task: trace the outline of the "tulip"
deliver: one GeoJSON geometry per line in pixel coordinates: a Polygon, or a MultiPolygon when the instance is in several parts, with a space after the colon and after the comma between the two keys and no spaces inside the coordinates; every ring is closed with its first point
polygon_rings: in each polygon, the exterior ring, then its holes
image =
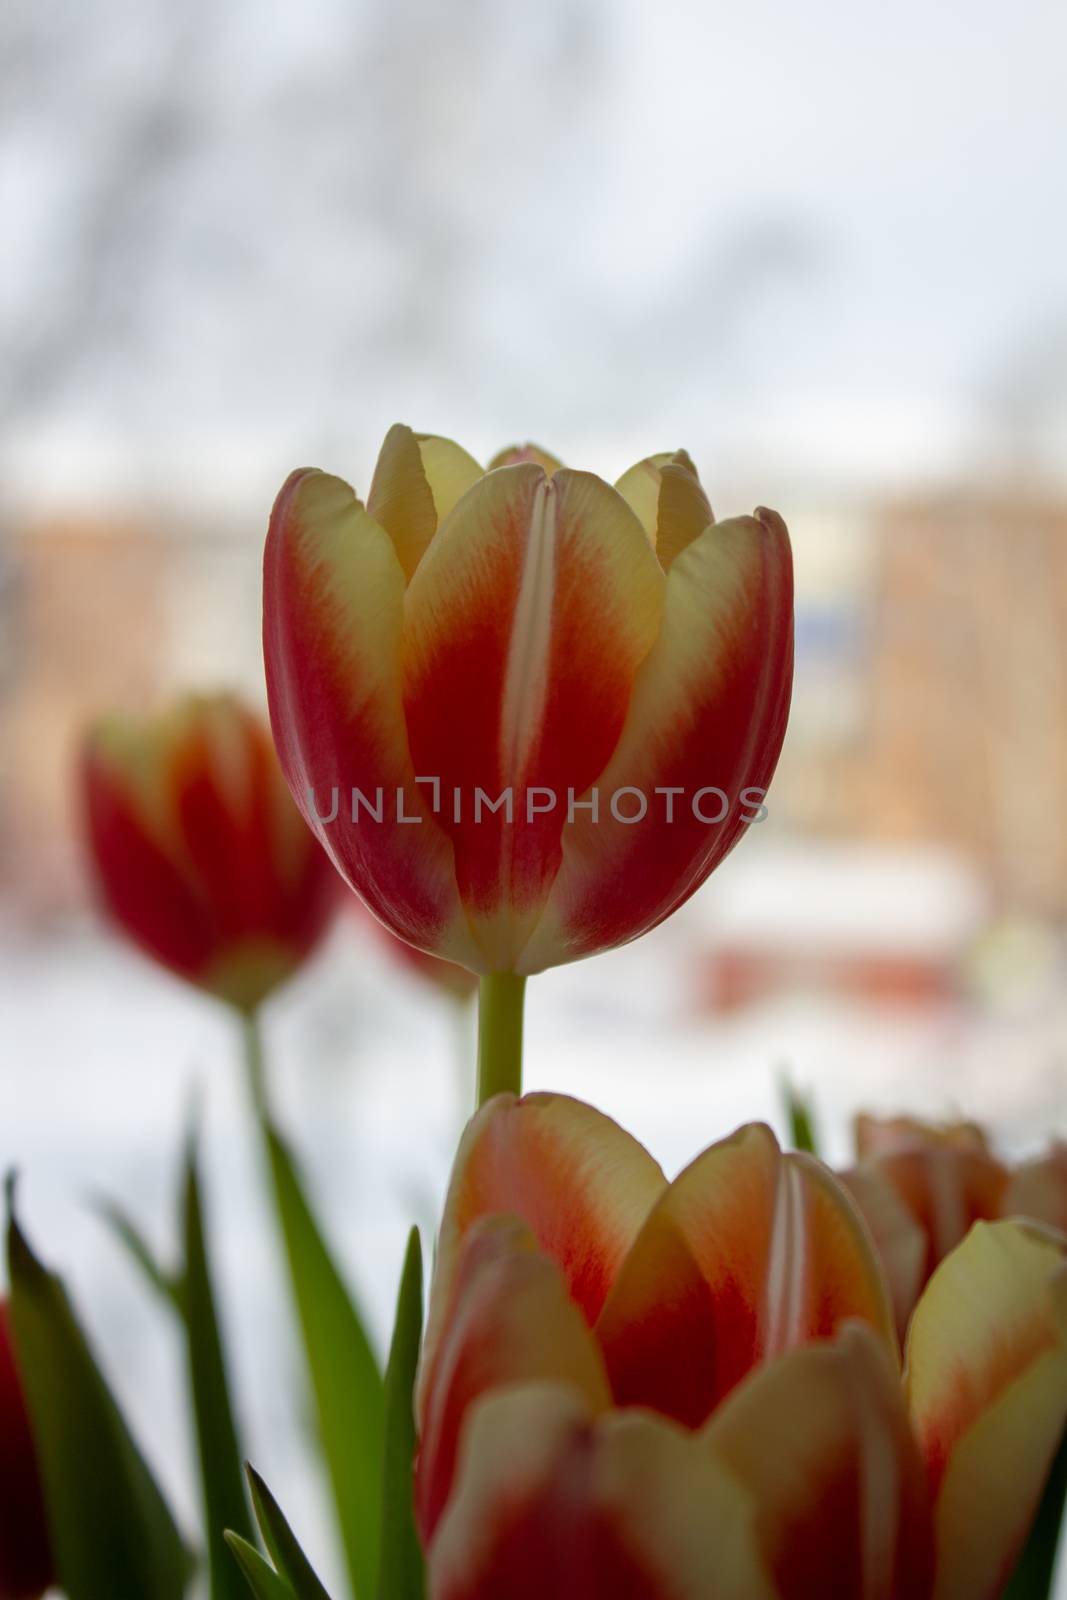
{"type": "MultiPolygon", "coordinates": [[[[345,482],[312,469],[294,472],[275,502],[264,559],[264,645],[272,728],[293,796],[345,880],[397,936],[486,977],[504,1001],[491,1023],[498,1058],[514,1051],[524,975],[625,943],[659,924],[693,893],[757,817],[784,737],[792,674],[792,572],[786,526],[769,510],[717,523],[687,456],[655,457],[628,472],[616,488],[528,446],[506,451],[488,473],[452,442],[396,426],[385,439],[365,507],[345,482]]],[[[516,1085],[497,1059],[497,1079],[482,1090],[516,1085]]]]}
{"type": "Polygon", "coordinates": [[[880,1118],[861,1113],[855,1123],[856,1165],[840,1174],[871,1228],[891,1285],[899,1329],[902,1334],[918,1296],[937,1265],[958,1245],[976,1221],[1019,1215],[1060,1227],[1067,1223],[1067,1186],[1057,1179],[1055,1156],[1047,1163],[1031,1163],[1013,1179],[1008,1169],[993,1153],[982,1129],[969,1121],[934,1125],[904,1116],[880,1118]]]}
{"type": "Polygon", "coordinates": [[[145,952],[177,974],[244,1011],[251,1011],[303,961],[325,931],[336,904],[333,871],[290,800],[266,727],[233,697],[188,697],[151,721],[110,718],[98,724],[87,738],[81,767],[88,839],[104,906],[125,933],[145,952]]]}
{"type": "Polygon", "coordinates": [[[0,1302],[0,1600],[34,1600],[55,1582],[55,1578],[35,1446],[14,1351],[7,1302],[0,1302]]]}
{"type": "Polygon", "coordinates": [[[838,1182],[811,1157],[782,1154],[768,1130],[754,1125],[710,1148],[669,1185],[643,1147],[591,1108],[560,1096],[496,1097],[475,1116],[461,1145],[446,1202],[419,1378],[416,1510],[433,1600],[520,1600],[538,1595],[659,1600],[991,1600],[1003,1590],[1028,1531],[1067,1416],[1067,1266],[1062,1238],[1018,1222],[979,1223],[933,1273],[908,1328],[903,1380],[884,1283],[858,1212],[838,1182]]]}
{"type": "Polygon", "coordinates": [[[429,1542],[450,1492],[463,1416],[479,1391],[565,1372],[598,1414],[611,1406],[643,1406],[697,1429],[754,1366],[813,1338],[825,1337],[849,1317],[865,1320],[891,1352],[897,1349],[884,1282],[859,1216],[831,1173],[807,1155],[783,1154],[769,1128],[753,1124],[707,1150],[670,1184],[647,1151],[606,1116],[564,1095],[534,1094],[519,1100],[507,1094],[493,1098],[470,1123],[458,1151],[440,1234],[419,1383],[421,1437],[416,1502],[422,1536],[429,1542]]]}

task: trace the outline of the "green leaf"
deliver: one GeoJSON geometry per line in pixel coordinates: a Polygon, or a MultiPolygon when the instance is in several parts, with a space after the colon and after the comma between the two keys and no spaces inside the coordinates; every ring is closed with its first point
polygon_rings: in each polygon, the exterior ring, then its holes
{"type": "Polygon", "coordinates": [[[371,1600],[375,1593],[381,1505],[381,1470],[384,1430],[384,1393],[381,1375],[361,1318],[341,1278],[308,1203],[290,1153],[276,1131],[263,1119],[271,1172],[322,1442],[352,1588],[357,1600],[371,1600]]]}
{"type": "Polygon", "coordinates": [[[182,1288],[180,1281],[161,1264],[138,1227],[118,1203],[103,1196],[93,1202],[93,1208],[112,1232],[153,1290],[174,1308],[182,1310],[181,1300],[182,1288]]]}
{"type": "Polygon", "coordinates": [[[264,1482],[250,1465],[247,1470],[256,1515],[266,1546],[278,1572],[287,1582],[296,1600],[329,1600],[329,1596],[308,1561],[283,1513],[264,1482]]]}
{"type": "Polygon", "coordinates": [[[1048,1600],[1052,1594],[1057,1552],[1067,1494],[1067,1432],[1065,1432],[1052,1463],[1046,1484],[1029,1537],[1010,1581],[1003,1592],[1003,1600],[1048,1600]]]}
{"type": "Polygon", "coordinates": [[[256,1600],[295,1600],[292,1589],[272,1568],[259,1552],[246,1540],[236,1533],[226,1532],[225,1539],[237,1564],[235,1572],[239,1569],[256,1600]]]}
{"type": "Polygon", "coordinates": [[[196,1427],[203,1501],[205,1534],[212,1600],[243,1600],[244,1585],[224,1540],[227,1528],[254,1542],[255,1534],[245,1490],[242,1462],[228,1384],[226,1363],[208,1262],[195,1143],[190,1137],[187,1153],[183,1191],[183,1225],[185,1256],[185,1274],[181,1301],[184,1312],[188,1364],[196,1427]]]}
{"type": "Polygon", "coordinates": [[[422,1329],[422,1253],[418,1229],[411,1229],[400,1283],[395,1324],[385,1378],[385,1433],[383,1462],[381,1538],[377,1600],[422,1600],[425,1591],[424,1562],[414,1519],[413,1476],[417,1437],[414,1416],[413,1393],[422,1329]]]}
{"type": "Polygon", "coordinates": [[[788,1077],[782,1076],[781,1091],[789,1123],[791,1148],[818,1156],[818,1142],[811,1099],[795,1089],[788,1077]]]}
{"type": "Polygon", "coordinates": [[[189,1571],[189,1560],[175,1524],[95,1362],[60,1279],[48,1271],[33,1254],[15,1219],[13,1189],[9,1184],[7,1248],[11,1289],[11,1317],[41,1468],[53,1553],[68,1600],[115,1600],[119,1596],[137,1596],[139,1600],[181,1600],[189,1571]]]}

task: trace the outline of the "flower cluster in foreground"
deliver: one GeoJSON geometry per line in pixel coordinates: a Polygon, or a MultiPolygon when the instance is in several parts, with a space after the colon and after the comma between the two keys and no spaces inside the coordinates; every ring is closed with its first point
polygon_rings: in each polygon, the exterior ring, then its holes
{"type": "Polygon", "coordinates": [[[638,1142],[593,1108],[559,1095],[493,1098],[472,1120],[458,1152],[441,1234],[418,1390],[417,1516],[434,1600],[559,1596],[677,1600],[826,1600],[832,1596],[906,1600],[993,1600],[1008,1579],[1034,1514],[1067,1414],[1067,1268],[1062,1237],[1029,1222],[978,1223],[933,1272],[907,1324],[903,1377],[887,1286],[866,1226],[844,1186],[811,1157],[782,1153],[769,1129],[753,1124],[706,1151],[670,1184],[638,1142]]]}
{"type": "Polygon", "coordinates": [[[343,876],[388,927],[412,944],[483,974],[527,974],[632,940],[667,917],[703,882],[753,820],[777,763],[788,715],[793,659],[792,566],[786,526],[769,510],[717,523],[688,455],[681,451],[640,462],[614,486],[529,448],[505,452],[486,472],[459,445],[397,425],[385,439],[365,507],[344,481],[310,469],[293,473],[274,504],[264,566],[264,651],[273,732],[294,798],[343,876]]]}

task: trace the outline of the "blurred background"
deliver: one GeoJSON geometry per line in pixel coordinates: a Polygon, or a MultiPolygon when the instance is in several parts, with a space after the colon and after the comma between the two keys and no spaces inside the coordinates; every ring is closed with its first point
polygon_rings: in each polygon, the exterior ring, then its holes
{"type": "MultiPolygon", "coordinates": [[[[455,437],[480,458],[525,438],[612,478],[648,452],[687,446],[720,514],[777,505],[794,534],[799,655],[793,720],[766,818],[683,914],[634,948],[535,980],[530,997],[528,1083],[586,1095],[626,1122],[672,1170],[743,1118],[780,1118],[781,1074],[813,1093],[826,1152],[844,1158],[857,1106],[988,1118],[1009,1154],[1067,1132],[1067,211],[1064,206],[1066,12],[1048,0],[940,4],[689,0],[542,0],[540,5],[430,0],[7,1],[0,14],[0,742],[0,1160],[20,1167],[29,1233],[69,1278],[139,1435],[188,1518],[196,1511],[177,1342],[88,1205],[102,1189],[140,1216],[162,1251],[173,1242],[180,1127],[195,1092],[207,1124],[212,1219],[248,1445],[329,1578],[339,1569],[307,1454],[291,1334],[226,1016],[128,951],[93,915],[71,781],[80,728],[101,707],[147,707],[179,687],[234,684],[262,702],[258,567],[271,498],[293,465],[326,466],[365,491],[381,437],[394,419],[455,437]]],[[[431,1225],[472,1084],[473,1017],[398,965],[353,914],[266,1019],[274,1087],[329,1229],[383,1340],[409,1219],[431,1225]]]]}

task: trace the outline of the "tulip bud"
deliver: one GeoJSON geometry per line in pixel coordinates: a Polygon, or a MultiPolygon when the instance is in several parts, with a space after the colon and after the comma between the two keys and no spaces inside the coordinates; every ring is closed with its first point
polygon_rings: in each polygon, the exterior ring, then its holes
{"type": "Polygon", "coordinates": [[[329,863],[290,801],[266,727],[233,697],[187,697],[155,720],[107,719],[89,734],[83,755],[82,782],[89,843],[105,907],[136,944],[172,971],[243,1010],[253,1008],[297,967],[322,935],[336,906],[335,878],[329,863]]]}
{"type": "Polygon", "coordinates": [[[385,440],[366,508],[343,481],[309,469],[292,474],[274,506],[264,559],[264,644],[272,727],[292,794],[346,881],[397,936],[476,972],[527,974],[627,942],[669,917],[723,859],[761,810],[784,736],[792,677],[792,568],[786,527],[773,511],[716,523],[688,456],[681,452],[643,462],[613,488],[591,474],[567,470],[532,445],[508,450],[485,475],[458,445],[397,426],[385,440]]]}
{"type": "Polygon", "coordinates": [[[36,1600],[55,1580],[35,1446],[14,1352],[7,1302],[0,1302],[0,1600],[36,1600]]]}

